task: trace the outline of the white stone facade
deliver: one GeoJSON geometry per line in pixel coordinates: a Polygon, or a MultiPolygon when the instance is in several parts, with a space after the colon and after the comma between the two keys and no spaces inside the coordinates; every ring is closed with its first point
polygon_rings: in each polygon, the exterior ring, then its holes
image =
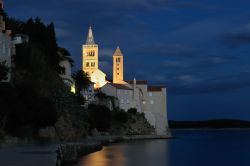
{"type": "MultiPolygon", "coordinates": [[[[0,62],[5,62],[5,66],[6,64],[11,70],[11,62],[12,56],[15,52],[15,47],[13,42],[12,41],[10,34],[11,34],[11,30],[6,30],[5,27],[5,22],[4,17],[1,13],[0,15],[0,62]]],[[[11,78],[11,74],[9,72],[7,79],[5,80],[2,81],[4,82],[10,82],[11,78]]],[[[2,0],[0,0],[0,8],[3,12],[3,4],[2,0]]]]}
{"type": "Polygon", "coordinates": [[[156,133],[158,135],[166,135],[170,133],[168,133],[167,110],[167,95],[166,88],[162,87],[152,87],[148,86],[146,81],[128,81],[127,84],[117,84],[109,83],[102,87],[101,91],[109,96],[113,96],[117,98],[119,100],[119,104],[120,108],[125,110],[126,111],[131,108],[136,108],[138,112],[140,112],[144,113],[146,118],[151,125],[155,127],[156,133]]]}
{"type": "MultiPolygon", "coordinates": [[[[12,44],[11,37],[8,35],[4,33],[0,32],[0,62],[6,62],[6,66],[11,67],[11,58],[13,45],[12,44]]],[[[4,82],[9,82],[11,77],[10,78],[10,74],[9,72],[7,80],[4,80],[4,82]]]]}

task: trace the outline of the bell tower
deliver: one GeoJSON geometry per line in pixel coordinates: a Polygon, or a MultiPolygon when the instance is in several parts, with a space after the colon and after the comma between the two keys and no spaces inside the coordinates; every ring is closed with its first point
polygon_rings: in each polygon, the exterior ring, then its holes
{"type": "Polygon", "coordinates": [[[88,73],[89,76],[95,72],[98,68],[98,45],[96,44],[95,43],[93,34],[92,29],[90,26],[89,31],[87,37],[86,42],[83,46],[83,51],[82,49],[83,57],[83,65],[82,63],[83,71],[87,73],[88,73]]]}
{"type": "Polygon", "coordinates": [[[113,55],[113,83],[121,84],[124,83],[123,78],[123,55],[119,47],[118,46],[114,54],[113,55]]]}

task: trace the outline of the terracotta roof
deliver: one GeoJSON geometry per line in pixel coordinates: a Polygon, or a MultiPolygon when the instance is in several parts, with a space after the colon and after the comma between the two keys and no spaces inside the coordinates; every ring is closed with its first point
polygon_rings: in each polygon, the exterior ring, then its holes
{"type": "Polygon", "coordinates": [[[121,84],[115,84],[111,83],[110,85],[118,89],[130,90],[134,90],[130,88],[125,85],[121,84]]]}
{"type": "MultiPolygon", "coordinates": [[[[140,84],[138,85],[142,84],[141,85],[147,84],[147,80],[136,80],[136,84],[140,84]]],[[[128,80],[124,81],[130,83],[128,84],[133,84],[134,81],[132,80],[128,80]]]]}
{"type": "Polygon", "coordinates": [[[167,88],[163,86],[148,86],[148,91],[162,91],[162,88],[167,88]]]}

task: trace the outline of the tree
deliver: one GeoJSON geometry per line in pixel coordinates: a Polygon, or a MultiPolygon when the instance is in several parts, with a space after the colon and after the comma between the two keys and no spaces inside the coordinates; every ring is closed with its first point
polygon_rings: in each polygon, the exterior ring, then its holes
{"type": "Polygon", "coordinates": [[[79,95],[80,95],[80,92],[85,89],[87,89],[90,85],[91,81],[89,79],[88,74],[81,70],[79,70],[73,74],[73,77],[75,81],[76,94],[79,95]]]}
{"type": "Polygon", "coordinates": [[[0,81],[5,80],[9,77],[7,77],[9,71],[9,67],[6,65],[6,61],[2,62],[0,62],[0,81]]]}
{"type": "Polygon", "coordinates": [[[99,131],[107,131],[110,127],[111,117],[112,119],[111,111],[106,107],[101,105],[97,105],[91,104],[89,106],[88,104],[89,118],[90,128],[92,129],[96,128],[99,131]]]}

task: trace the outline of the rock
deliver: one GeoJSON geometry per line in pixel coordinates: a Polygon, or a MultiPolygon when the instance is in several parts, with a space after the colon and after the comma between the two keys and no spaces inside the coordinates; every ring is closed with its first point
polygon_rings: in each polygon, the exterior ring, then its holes
{"type": "Polygon", "coordinates": [[[57,151],[58,155],[57,158],[57,163],[59,163],[62,165],[68,164],[72,164],[77,163],[78,159],[83,156],[97,151],[102,150],[102,145],[99,143],[69,143],[65,144],[61,144],[58,149],[57,151]]]}
{"type": "Polygon", "coordinates": [[[91,130],[91,135],[94,136],[100,136],[101,135],[97,129],[96,128],[91,130]]]}
{"type": "Polygon", "coordinates": [[[39,137],[43,139],[49,140],[53,140],[56,139],[56,134],[55,127],[48,127],[40,129],[39,128],[38,135],[39,137]]]}

